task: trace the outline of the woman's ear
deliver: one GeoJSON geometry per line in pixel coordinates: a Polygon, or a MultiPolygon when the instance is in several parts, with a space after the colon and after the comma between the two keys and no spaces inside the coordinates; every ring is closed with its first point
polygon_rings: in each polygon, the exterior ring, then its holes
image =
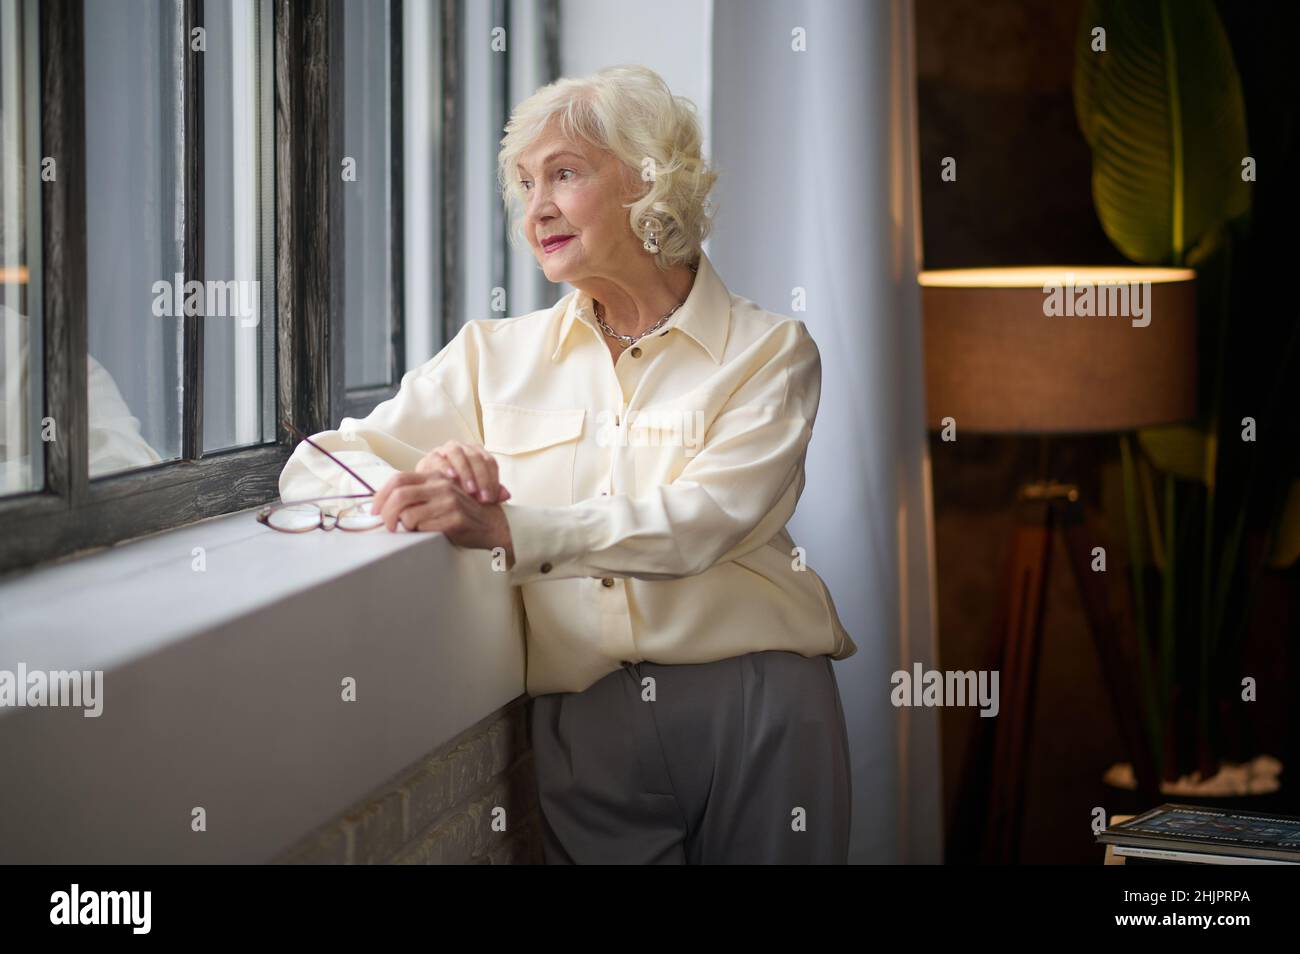
{"type": "Polygon", "coordinates": [[[622,200],[630,204],[643,198],[650,192],[654,185],[653,181],[649,181],[641,179],[641,170],[621,163],[621,170],[622,200]]]}

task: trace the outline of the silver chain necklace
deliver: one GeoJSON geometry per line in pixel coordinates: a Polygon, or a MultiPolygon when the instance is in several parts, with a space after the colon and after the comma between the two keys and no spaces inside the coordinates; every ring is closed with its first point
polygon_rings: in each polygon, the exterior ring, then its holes
{"type": "MultiPolygon", "coordinates": [[[[596,319],[602,329],[607,335],[620,341],[626,347],[633,345],[639,340],[660,328],[685,302],[684,300],[659,319],[650,327],[638,335],[634,336],[624,335],[613,330],[604,320],[601,315],[603,307],[599,302],[595,302],[594,309],[596,319]]],[[[690,265],[691,272],[698,273],[698,265],[690,265]]]]}

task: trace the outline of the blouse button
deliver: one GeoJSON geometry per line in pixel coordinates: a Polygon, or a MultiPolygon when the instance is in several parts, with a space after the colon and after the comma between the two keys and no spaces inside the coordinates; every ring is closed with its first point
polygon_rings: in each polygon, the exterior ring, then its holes
{"type": "Polygon", "coordinates": [[[639,358],[641,355],[641,349],[638,347],[633,347],[630,352],[633,358],[639,358]]]}
{"type": "Polygon", "coordinates": [[[606,577],[601,580],[602,585],[605,587],[612,587],[614,584],[614,579],[606,577]]]}
{"type": "Polygon", "coordinates": [[[553,568],[551,562],[544,562],[540,568],[541,573],[549,573],[553,568]]]}

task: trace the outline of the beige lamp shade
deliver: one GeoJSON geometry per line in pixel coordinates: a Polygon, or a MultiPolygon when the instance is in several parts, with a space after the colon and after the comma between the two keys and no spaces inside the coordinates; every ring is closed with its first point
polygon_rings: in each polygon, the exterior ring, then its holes
{"type": "Polygon", "coordinates": [[[1035,267],[928,271],[921,273],[928,427],[938,430],[952,417],[959,432],[1025,434],[1112,432],[1192,420],[1196,415],[1197,346],[1194,271],[1168,268],[1039,266],[1035,267]]]}

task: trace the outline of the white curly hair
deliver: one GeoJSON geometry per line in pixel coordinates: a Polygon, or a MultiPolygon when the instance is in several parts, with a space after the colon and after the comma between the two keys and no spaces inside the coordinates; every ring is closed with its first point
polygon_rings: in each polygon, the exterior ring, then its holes
{"type": "Polygon", "coordinates": [[[584,141],[611,153],[625,165],[630,185],[650,172],[646,190],[629,204],[629,226],[640,241],[653,229],[660,251],[653,256],[661,269],[695,262],[710,230],[715,212],[707,196],[718,176],[701,155],[701,133],[695,104],[686,97],[675,96],[660,75],[645,66],[624,65],[606,68],[584,78],[563,78],[543,87],[516,106],[507,125],[498,156],[498,183],[508,218],[514,219],[509,235],[513,247],[523,241],[523,210],[527,200],[516,169],[521,155],[555,120],[559,132],[572,142],[584,141]]]}

